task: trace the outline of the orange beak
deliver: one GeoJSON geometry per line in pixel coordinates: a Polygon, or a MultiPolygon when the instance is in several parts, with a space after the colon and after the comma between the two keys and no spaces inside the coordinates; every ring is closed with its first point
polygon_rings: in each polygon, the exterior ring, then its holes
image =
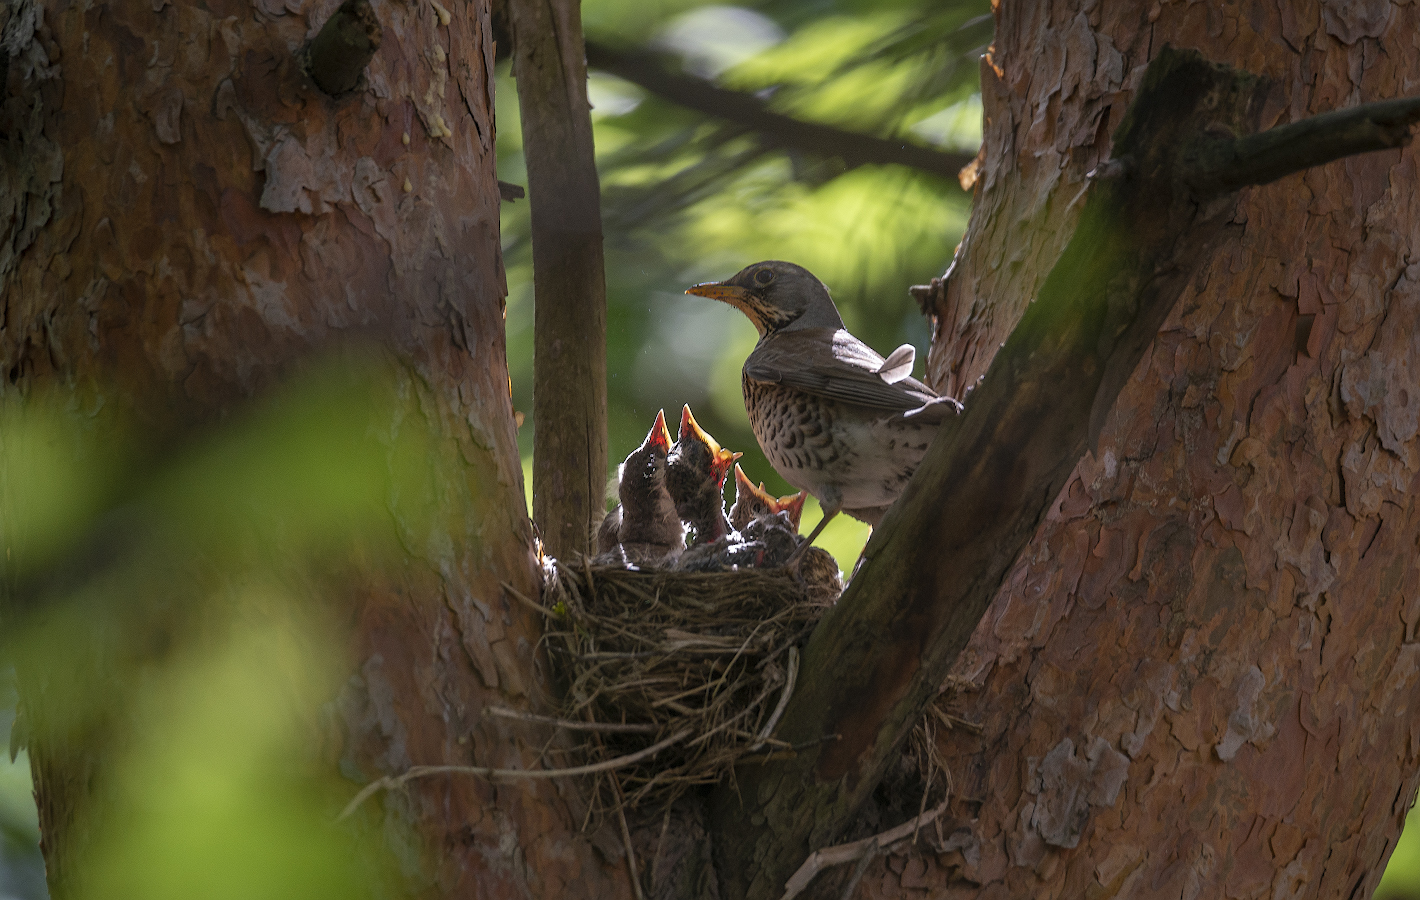
{"type": "Polygon", "coordinates": [[[706,282],[688,288],[685,293],[722,301],[737,306],[742,306],[744,299],[748,292],[745,288],[720,282],[706,282]]]}
{"type": "Polygon", "coordinates": [[[745,497],[753,495],[755,489],[753,484],[743,472],[742,468],[735,464],[734,469],[736,488],[736,497],[745,497]]]}
{"type": "Polygon", "coordinates": [[[800,491],[795,495],[778,498],[775,502],[774,507],[776,511],[788,511],[792,527],[797,531],[808,494],[804,491],[800,491]]]}
{"type": "Polygon", "coordinates": [[[712,473],[715,475],[718,487],[722,490],[732,467],[739,470],[735,463],[743,454],[739,452],[732,452],[726,449],[718,449],[711,463],[712,473]]]}
{"type": "Polygon", "coordinates": [[[718,442],[701,428],[695,420],[687,403],[683,408],[679,434],[679,440],[684,441],[691,438],[707,446],[713,457],[717,458],[722,451],[718,442]]]}
{"type": "Polygon", "coordinates": [[[755,499],[767,509],[771,511],[776,511],[774,498],[765,492],[762,481],[757,488],[743,473],[741,468],[736,465],[736,495],[737,501],[742,497],[755,499]]]}
{"type": "Polygon", "coordinates": [[[665,421],[664,411],[660,409],[650,432],[647,437],[646,444],[656,448],[664,453],[668,453],[671,445],[671,436],[665,421]]]}
{"type": "Polygon", "coordinates": [[[750,301],[750,292],[745,288],[721,282],[708,282],[695,285],[685,291],[686,294],[697,295],[724,302],[738,309],[749,317],[758,325],[760,318],[755,311],[755,307],[750,301]]]}

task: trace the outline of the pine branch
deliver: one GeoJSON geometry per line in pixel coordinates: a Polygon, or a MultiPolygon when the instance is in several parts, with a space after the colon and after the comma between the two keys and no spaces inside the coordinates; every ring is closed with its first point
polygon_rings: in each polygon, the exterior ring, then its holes
{"type": "Polygon", "coordinates": [[[670,71],[645,53],[628,53],[591,40],[586,45],[588,66],[622,78],[669,102],[739,126],[769,145],[821,157],[837,157],[850,168],[866,165],[887,164],[900,165],[956,181],[959,171],[974,159],[974,154],[947,153],[897,139],[886,139],[795,118],[771,111],[759,97],[715,86],[711,82],[670,71]]]}

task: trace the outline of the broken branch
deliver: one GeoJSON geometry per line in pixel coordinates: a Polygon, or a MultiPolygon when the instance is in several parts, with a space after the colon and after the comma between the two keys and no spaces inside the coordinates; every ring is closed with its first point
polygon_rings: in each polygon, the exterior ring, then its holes
{"type": "Polygon", "coordinates": [[[300,55],[303,69],[323,92],[331,96],[338,96],[355,88],[365,68],[381,44],[382,29],[368,0],[346,0],[326,22],[316,36],[306,46],[300,55]]]}
{"type": "Polygon", "coordinates": [[[1410,141],[1412,128],[1420,119],[1420,96],[1371,103],[1318,115],[1255,134],[1206,142],[1201,149],[1193,173],[1187,177],[1191,185],[1201,194],[1217,194],[1240,189],[1245,186],[1266,184],[1302,170],[1356,154],[1402,147],[1410,141]]]}
{"type": "Polygon", "coordinates": [[[918,830],[938,818],[946,811],[950,797],[934,808],[920,814],[902,825],[860,840],[814,851],[788,880],[781,900],[790,900],[805,890],[820,871],[827,868],[870,857],[898,842],[913,837],[918,830]]]}

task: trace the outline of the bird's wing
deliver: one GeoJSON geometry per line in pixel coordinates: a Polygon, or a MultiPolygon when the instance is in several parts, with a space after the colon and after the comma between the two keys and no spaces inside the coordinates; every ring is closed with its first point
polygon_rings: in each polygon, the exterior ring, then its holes
{"type": "MultiPolygon", "coordinates": [[[[782,385],[843,402],[885,410],[909,410],[921,407],[938,396],[930,388],[918,381],[895,371],[896,366],[885,366],[885,359],[843,329],[803,329],[796,331],[780,332],[762,340],[747,360],[744,369],[745,376],[755,381],[782,385]],[[889,383],[887,375],[897,377],[889,383]]],[[[901,349],[893,354],[901,359],[901,349]]]]}

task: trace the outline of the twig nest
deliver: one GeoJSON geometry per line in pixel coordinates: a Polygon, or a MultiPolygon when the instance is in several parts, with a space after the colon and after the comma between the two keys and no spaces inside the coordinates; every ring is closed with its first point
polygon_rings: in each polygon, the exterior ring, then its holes
{"type": "Polygon", "coordinates": [[[669,803],[692,785],[715,783],[739,760],[794,750],[772,736],[777,717],[793,688],[792,671],[799,647],[838,594],[836,563],[831,584],[821,579],[812,588],[789,570],[748,568],[731,571],[642,571],[587,563],[576,569],[557,562],[545,586],[544,605],[553,611],[546,634],[549,658],[566,684],[564,719],[651,726],[642,733],[604,734],[589,750],[606,759],[630,753],[687,727],[693,729],[689,738],[617,774],[629,806],[651,801],[669,803]]]}

